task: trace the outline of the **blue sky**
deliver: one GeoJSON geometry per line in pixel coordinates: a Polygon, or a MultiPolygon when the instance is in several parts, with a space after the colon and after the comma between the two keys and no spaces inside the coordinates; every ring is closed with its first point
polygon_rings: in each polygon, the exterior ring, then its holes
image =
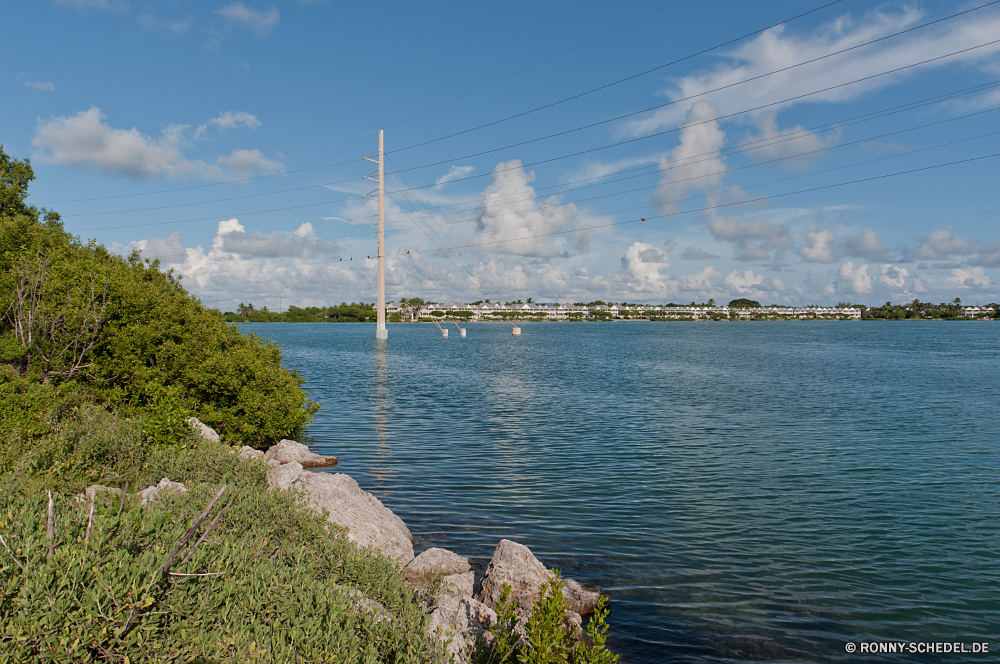
{"type": "Polygon", "coordinates": [[[535,298],[540,301],[686,302],[751,297],[769,304],[910,301],[1000,301],[999,186],[1000,121],[1000,35],[1000,4],[951,2],[740,2],[732,0],[596,3],[399,3],[379,6],[331,2],[143,2],[136,0],[44,0],[7,7],[0,113],[0,141],[10,155],[31,157],[37,176],[30,201],[62,212],[67,230],[125,253],[137,248],[184,275],[185,286],[211,306],[314,304],[375,299],[375,204],[360,198],[371,189],[363,156],[377,149],[377,129],[386,130],[387,296],[448,300],[535,298]],[[694,55],[774,24],[780,25],[699,55],[694,55]]]}

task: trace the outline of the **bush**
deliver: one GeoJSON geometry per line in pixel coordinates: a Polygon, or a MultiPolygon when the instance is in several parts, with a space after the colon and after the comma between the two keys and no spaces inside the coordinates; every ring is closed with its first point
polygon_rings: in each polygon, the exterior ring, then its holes
{"type": "Polygon", "coordinates": [[[522,664],[614,664],[620,657],[606,650],[607,616],[609,612],[606,598],[602,598],[598,607],[584,630],[584,640],[578,640],[575,627],[565,621],[567,610],[559,571],[555,569],[551,582],[541,586],[539,598],[534,602],[531,614],[520,632],[515,610],[516,604],[510,596],[511,588],[505,583],[497,610],[498,622],[490,628],[491,644],[481,639],[476,652],[476,664],[501,664],[505,662],[518,662],[522,664]]]}
{"type": "MultiPolygon", "coordinates": [[[[106,492],[97,493],[91,522],[89,503],[74,501],[67,492],[53,491],[55,523],[54,553],[50,557],[46,529],[47,493],[38,489],[24,490],[7,477],[0,500],[0,532],[9,548],[0,552],[0,642],[7,662],[169,662],[188,661],[429,662],[443,659],[443,647],[425,633],[427,616],[395,564],[348,541],[341,530],[295,502],[295,495],[268,491],[262,464],[241,460],[220,444],[205,443],[182,451],[156,450],[142,472],[151,479],[161,474],[187,481],[188,494],[169,494],[142,508],[133,493],[124,499],[106,492]],[[176,563],[169,571],[190,576],[163,575],[160,570],[186,530],[224,482],[229,487],[199,530],[210,534],[188,560],[176,563]],[[393,618],[389,621],[366,605],[365,598],[379,602],[393,618]],[[211,531],[204,529],[221,514],[211,531]]],[[[197,539],[192,538],[181,553],[189,552],[197,539]]]]}
{"type": "Polygon", "coordinates": [[[263,447],[294,432],[309,420],[319,406],[307,401],[299,375],[282,369],[280,349],[274,344],[241,333],[186,292],[173,272],[160,270],[158,262],[143,261],[138,251],[123,259],[94,242],[84,245],[63,230],[58,215],[24,204],[28,184],[33,177],[29,162],[11,160],[0,148],[0,311],[0,362],[8,368],[0,386],[13,401],[3,406],[13,419],[31,428],[39,410],[27,396],[42,389],[57,402],[69,393],[79,392],[128,416],[149,415],[149,438],[158,442],[175,441],[184,429],[177,424],[192,414],[217,430],[228,442],[263,447]]]}

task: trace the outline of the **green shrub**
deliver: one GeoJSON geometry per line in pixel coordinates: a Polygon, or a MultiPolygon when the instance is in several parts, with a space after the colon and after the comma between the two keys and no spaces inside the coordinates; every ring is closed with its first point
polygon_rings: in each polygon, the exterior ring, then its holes
{"type": "MultiPolygon", "coordinates": [[[[184,429],[177,423],[192,414],[217,430],[228,442],[263,447],[292,433],[310,420],[319,406],[307,400],[299,375],[281,368],[280,348],[255,336],[244,336],[216,311],[207,309],[180,286],[180,276],[160,270],[158,262],[143,261],[137,251],[124,259],[92,241],[85,245],[64,231],[57,214],[26,205],[27,186],[33,177],[29,162],[11,160],[0,148],[0,312],[0,363],[6,367],[1,390],[13,400],[3,406],[12,419],[28,427],[24,433],[34,432],[33,423],[41,411],[27,397],[40,385],[89,394],[91,399],[129,416],[149,415],[148,434],[157,442],[176,442],[184,429]]],[[[62,396],[46,393],[58,402],[62,396]]]]}
{"type": "MultiPolygon", "coordinates": [[[[24,491],[8,482],[0,496],[0,532],[10,549],[0,549],[0,646],[9,662],[226,662],[439,662],[444,654],[441,645],[426,634],[427,616],[393,563],[353,544],[325,518],[295,503],[295,495],[267,491],[263,464],[242,461],[222,445],[207,443],[178,453],[160,449],[145,472],[187,481],[188,494],[169,494],[142,508],[131,492],[122,505],[117,495],[97,493],[89,538],[89,503],[73,500],[68,493],[53,492],[55,521],[54,555],[48,557],[49,541],[46,532],[47,494],[39,490],[24,491]],[[231,499],[231,504],[189,560],[175,563],[170,572],[202,576],[162,576],[160,569],[186,529],[215,494],[222,480],[230,486],[199,529],[201,533],[231,499]],[[392,619],[365,608],[351,591],[382,604],[392,619]]],[[[197,538],[192,538],[182,552],[189,551],[197,538]]]]}
{"type": "Polygon", "coordinates": [[[606,649],[607,616],[609,612],[606,598],[602,598],[600,603],[584,629],[585,639],[579,640],[575,628],[565,621],[567,612],[560,572],[554,569],[550,582],[541,586],[539,598],[534,602],[531,614],[523,627],[523,636],[518,630],[519,625],[515,612],[516,604],[511,597],[511,587],[505,583],[497,610],[498,622],[490,628],[491,643],[481,640],[476,650],[476,664],[501,664],[506,662],[524,664],[614,664],[620,658],[606,649]]]}

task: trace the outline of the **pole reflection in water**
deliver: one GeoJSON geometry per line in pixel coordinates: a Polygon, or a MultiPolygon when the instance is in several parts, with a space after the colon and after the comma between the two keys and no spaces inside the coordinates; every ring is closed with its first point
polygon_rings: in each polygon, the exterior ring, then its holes
{"type": "Polygon", "coordinates": [[[392,450],[389,443],[388,418],[388,412],[391,395],[390,391],[386,344],[385,340],[377,340],[375,346],[375,368],[374,372],[375,386],[373,402],[375,407],[374,411],[375,431],[377,442],[375,454],[375,464],[372,470],[372,476],[379,491],[380,495],[387,495],[385,491],[385,482],[393,476],[394,470],[387,462],[392,455],[392,450]]]}

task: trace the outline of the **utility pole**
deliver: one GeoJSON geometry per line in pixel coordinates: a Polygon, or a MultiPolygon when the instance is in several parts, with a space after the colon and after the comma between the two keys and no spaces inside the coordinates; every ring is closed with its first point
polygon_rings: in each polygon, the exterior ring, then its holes
{"type": "MultiPolygon", "coordinates": [[[[368,193],[364,198],[370,198],[377,190],[378,196],[378,235],[377,258],[377,316],[376,339],[387,339],[387,330],[385,324],[385,290],[384,267],[384,157],[383,130],[379,130],[379,139],[378,160],[372,159],[375,153],[368,155],[365,159],[378,165],[377,175],[378,189],[368,193]]],[[[364,177],[369,180],[376,181],[372,176],[375,170],[364,177]]]]}

